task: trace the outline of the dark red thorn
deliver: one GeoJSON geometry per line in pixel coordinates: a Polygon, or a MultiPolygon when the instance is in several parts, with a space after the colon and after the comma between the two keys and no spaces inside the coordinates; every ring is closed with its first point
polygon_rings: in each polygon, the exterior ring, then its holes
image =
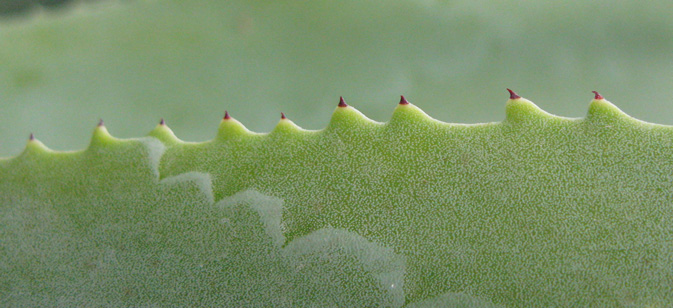
{"type": "Polygon", "coordinates": [[[408,105],[409,103],[403,95],[401,95],[401,99],[400,100],[399,105],[408,105]]]}
{"type": "Polygon", "coordinates": [[[32,133],[30,133],[29,137],[29,141],[31,141],[35,140],[34,134],[32,133]]]}
{"type": "Polygon", "coordinates": [[[341,108],[347,107],[348,107],[348,106],[344,100],[342,96],[340,96],[340,100],[338,106],[339,107],[343,107],[341,108]]]}
{"type": "Polygon", "coordinates": [[[286,119],[286,117],[284,113],[282,111],[281,113],[281,119],[286,119]]]}
{"type": "Polygon", "coordinates": [[[162,119],[161,117],[160,122],[159,124],[163,126],[164,124],[165,126],[165,121],[163,117],[162,119]]]}
{"type": "Polygon", "coordinates": [[[510,89],[508,87],[507,91],[508,90],[510,94],[510,99],[514,100],[515,99],[519,99],[522,97],[520,96],[510,89]]]}
{"type": "Polygon", "coordinates": [[[231,118],[229,114],[228,115],[228,111],[225,111],[224,118],[222,119],[227,120],[229,120],[231,118]]]}
{"type": "Polygon", "coordinates": [[[98,126],[97,124],[98,127],[102,127],[104,126],[104,122],[102,118],[99,120],[98,126]]]}
{"type": "Polygon", "coordinates": [[[593,99],[597,100],[601,100],[605,98],[596,91],[593,91],[591,92],[595,94],[595,98],[593,99]]]}

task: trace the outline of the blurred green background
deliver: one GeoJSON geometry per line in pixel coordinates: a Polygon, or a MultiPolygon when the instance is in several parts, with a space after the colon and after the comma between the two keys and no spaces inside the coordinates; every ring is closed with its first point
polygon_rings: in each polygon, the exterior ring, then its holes
{"type": "Polygon", "coordinates": [[[37,6],[18,15],[0,17],[0,156],[13,156],[21,152],[30,131],[53,150],[74,150],[84,148],[98,119],[103,117],[110,132],[117,137],[143,137],[163,117],[182,140],[201,141],[212,138],[225,108],[252,131],[269,132],[278,120],[281,111],[305,129],[322,129],[328,122],[339,96],[374,120],[387,121],[401,93],[433,117],[448,122],[478,123],[503,120],[508,86],[553,114],[572,117],[582,117],[595,89],[632,116],[651,122],[673,125],[673,6],[664,1],[434,1],[430,0],[364,1],[163,0],[147,1],[70,1],[65,9],[49,10],[37,6]]]}

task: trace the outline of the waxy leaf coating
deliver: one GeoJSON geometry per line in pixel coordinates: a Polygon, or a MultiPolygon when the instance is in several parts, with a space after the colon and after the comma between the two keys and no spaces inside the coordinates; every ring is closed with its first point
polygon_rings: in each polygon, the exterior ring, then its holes
{"type": "Polygon", "coordinates": [[[1,294],[13,304],[37,305],[60,300],[69,305],[140,305],[209,304],[304,306],[340,306],[465,305],[519,307],[574,306],[667,306],[673,302],[670,290],[673,279],[673,159],[673,128],[634,120],[597,94],[584,118],[565,118],[551,115],[520,96],[511,94],[502,123],[458,124],[436,121],[409,102],[398,104],[389,123],[373,122],[341,99],[327,127],[319,131],[303,130],[285,117],[269,134],[252,133],[231,116],[222,119],[215,139],[199,143],[181,142],[163,122],[142,139],[119,140],[109,135],[105,126],[97,126],[89,148],[78,152],[53,152],[33,138],[20,156],[0,161],[1,294]]]}

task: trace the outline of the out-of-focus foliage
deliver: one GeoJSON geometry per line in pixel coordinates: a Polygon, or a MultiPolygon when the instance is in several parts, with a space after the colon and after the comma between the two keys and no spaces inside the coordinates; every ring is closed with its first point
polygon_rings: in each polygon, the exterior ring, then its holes
{"type": "Polygon", "coordinates": [[[100,116],[122,137],[136,136],[150,129],[159,117],[167,118],[178,135],[187,140],[204,140],[212,137],[222,112],[227,109],[254,131],[270,131],[280,110],[285,112],[306,128],[324,128],[335,100],[340,94],[376,120],[388,120],[398,94],[404,94],[440,120],[459,122],[488,122],[502,119],[502,98],[505,86],[521,90],[551,113],[579,117],[587,111],[579,97],[588,97],[595,88],[614,100],[623,110],[643,120],[671,124],[673,53],[673,8],[664,1],[586,1],[439,1],[423,0],[371,1],[274,1],[161,0],[157,1],[100,1],[94,5],[86,3],[53,12],[35,11],[32,15],[4,20],[0,25],[0,156],[17,155],[30,131],[54,149],[84,148],[90,128],[100,116]]]}

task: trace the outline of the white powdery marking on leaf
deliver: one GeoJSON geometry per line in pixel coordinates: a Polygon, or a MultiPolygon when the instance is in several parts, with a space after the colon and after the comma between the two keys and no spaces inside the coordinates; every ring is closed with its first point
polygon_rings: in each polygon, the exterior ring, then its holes
{"type": "Polygon", "coordinates": [[[225,213],[224,224],[228,230],[226,255],[222,260],[228,278],[224,282],[231,295],[234,290],[246,290],[246,294],[240,294],[227,304],[252,303],[291,307],[339,306],[356,307],[375,306],[400,307],[404,302],[403,280],[405,268],[403,258],[394,254],[391,249],[385,248],[351,232],[329,228],[320,230],[290,242],[285,248],[280,247],[285,239],[281,231],[282,200],[253,190],[245,190],[222,200],[216,204],[225,213]]]}
{"type": "Polygon", "coordinates": [[[157,139],[152,137],[146,137],[144,138],[139,138],[138,141],[141,141],[145,146],[146,152],[147,150],[146,159],[148,160],[153,173],[158,178],[160,174],[159,169],[160,160],[162,156],[166,149],[165,145],[157,139]]]}
{"type": "Polygon", "coordinates": [[[257,191],[251,190],[247,190],[226,198],[225,198],[217,203],[217,207],[222,208],[228,206],[244,203],[248,204],[259,216],[260,219],[264,225],[265,231],[273,240],[273,242],[278,246],[285,244],[285,238],[282,231],[281,224],[283,208],[283,202],[281,199],[265,195],[257,191]]]}
{"type": "Polygon", "coordinates": [[[161,180],[160,184],[167,186],[171,186],[175,187],[177,186],[194,185],[202,195],[206,197],[209,203],[213,203],[214,201],[211,176],[207,173],[197,172],[188,172],[176,176],[172,176],[161,180]]]}
{"type": "Polygon", "coordinates": [[[404,284],[405,262],[403,257],[394,253],[392,249],[384,247],[357,234],[346,230],[328,227],[296,239],[289,243],[283,250],[283,254],[292,261],[301,261],[296,265],[298,271],[302,270],[311,259],[321,260],[321,267],[327,271],[332,265],[337,269],[344,269],[351,265],[343,263],[342,257],[350,256],[355,257],[364,272],[372,275],[376,280],[381,291],[389,294],[390,301],[385,304],[392,306],[401,306],[404,302],[404,284]]]}

